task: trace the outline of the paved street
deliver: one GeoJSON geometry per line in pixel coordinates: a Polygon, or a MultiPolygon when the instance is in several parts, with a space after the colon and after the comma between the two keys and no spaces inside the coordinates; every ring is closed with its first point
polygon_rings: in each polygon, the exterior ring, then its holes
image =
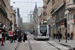
{"type": "Polygon", "coordinates": [[[19,44],[19,46],[18,47],[17,50],[29,50],[32,49],[32,50],[59,50],[60,49],[60,50],[69,50],[69,48],[68,47],[63,46],[53,41],[40,41],[41,40],[37,41],[33,39],[33,35],[28,35],[28,38],[30,42],[30,44],[29,44],[29,42],[27,41],[25,43],[24,42],[19,44]],[[29,46],[30,45],[30,47],[29,46]],[[30,48],[31,47],[31,48],[30,48]]]}
{"type": "MultiPolygon", "coordinates": [[[[62,42],[59,42],[58,44],[58,40],[57,39],[53,40],[50,39],[49,41],[40,40],[36,41],[38,40],[34,40],[33,36],[34,38],[34,36],[30,34],[26,37],[28,37],[28,40],[24,42],[20,43],[16,42],[17,43],[11,43],[8,41],[7,40],[4,44],[4,46],[0,46],[0,50],[16,50],[14,49],[19,50],[60,50],[58,49],[63,50],[69,50],[71,48],[68,47],[64,47],[66,46],[59,44],[61,43],[63,42],[61,41],[63,41],[64,44],[65,40],[62,40],[60,41],[62,42]]],[[[1,41],[0,43],[1,45],[1,41]]],[[[70,43],[71,43],[71,42],[70,41],[70,43]]],[[[66,44],[66,43],[65,42],[65,44],[66,44]]]]}

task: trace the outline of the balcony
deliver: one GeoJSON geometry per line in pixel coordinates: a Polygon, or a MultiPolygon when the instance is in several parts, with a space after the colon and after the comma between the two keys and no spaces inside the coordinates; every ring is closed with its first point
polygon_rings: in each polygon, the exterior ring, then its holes
{"type": "Polygon", "coordinates": [[[43,8],[47,8],[47,5],[44,5],[43,8]]]}
{"type": "Polygon", "coordinates": [[[70,10],[75,9],[75,4],[74,0],[70,0],[67,4],[67,9],[70,10]]]}
{"type": "Polygon", "coordinates": [[[43,15],[47,15],[47,12],[43,12],[43,15]]]}
{"type": "Polygon", "coordinates": [[[0,6],[2,6],[5,10],[6,7],[4,2],[2,1],[0,1],[0,6]]]}

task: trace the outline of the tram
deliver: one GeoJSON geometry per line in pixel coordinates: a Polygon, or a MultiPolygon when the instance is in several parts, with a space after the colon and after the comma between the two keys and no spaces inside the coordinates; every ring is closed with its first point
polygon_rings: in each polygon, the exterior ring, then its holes
{"type": "Polygon", "coordinates": [[[38,25],[35,30],[34,35],[34,39],[36,40],[41,39],[45,40],[49,40],[49,26],[47,25],[38,25]]]}

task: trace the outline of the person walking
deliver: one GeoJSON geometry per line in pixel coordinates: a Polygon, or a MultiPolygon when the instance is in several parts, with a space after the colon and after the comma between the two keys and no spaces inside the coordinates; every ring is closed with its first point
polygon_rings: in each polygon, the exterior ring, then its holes
{"type": "Polygon", "coordinates": [[[22,42],[22,34],[19,34],[18,37],[18,42],[22,42]]]}
{"type": "Polygon", "coordinates": [[[53,35],[53,41],[55,38],[55,32],[53,35]]]}
{"type": "Polygon", "coordinates": [[[71,40],[73,40],[74,33],[72,31],[71,34],[71,40]]]}
{"type": "Polygon", "coordinates": [[[16,37],[15,33],[14,31],[13,37],[14,43],[16,39],[16,37]]]}
{"type": "Polygon", "coordinates": [[[9,30],[9,35],[10,43],[14,42],[13,41],[13,31],[9,30]]]}
{"type": "Polygon", "coordinates": [[[62,39],[62,33],[60,33],[60,39],[62,39]]]}
{"type": "Polygon", "coordinates": [[[5,37],[5,42],[7,39],[7,33],[6,31],[4,35],[5,37]]]}
{"type": "Polygon", "coordinates": [[[56,33],[56,40],[58,37],[58,33],[56,33]]]}
{"type": "Polygon", "coordinates": [[[5,43],[5,37],[4,33],[6,32],[2,32],[2,37],[5,43]]]}
{"type": "Polygon", "coordinates": [[[26,39],[27,41],[27,35],[28,34],[24,33],[23,40],[24,43],[25,41],[26,39]]]}
{"type": "Polygon", "coordinates": [[[60,43],[60,32],[58,30],[58,37],[60,43]]]}
{"type": "Polygon", "coordinates": [[[70,33],[67,34],[68,40],[70,40],[70,33]]]}

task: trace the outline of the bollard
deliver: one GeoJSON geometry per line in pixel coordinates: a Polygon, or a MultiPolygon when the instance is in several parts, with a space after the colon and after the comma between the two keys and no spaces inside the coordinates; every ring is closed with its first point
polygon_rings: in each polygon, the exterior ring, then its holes
{"type": "Polygon", "coordinates": [[[4,39],[2,37],[2,42],[1,46],[4,46],[3,41],[4,43],[4,39]]]}

